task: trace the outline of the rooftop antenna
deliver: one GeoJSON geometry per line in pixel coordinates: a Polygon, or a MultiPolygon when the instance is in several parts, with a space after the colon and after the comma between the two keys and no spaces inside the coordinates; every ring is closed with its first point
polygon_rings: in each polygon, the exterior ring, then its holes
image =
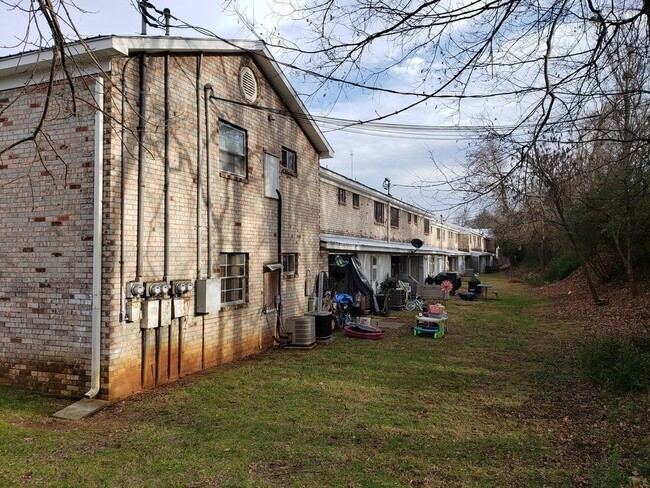
{"type": "Polygon", "coordinates": [[[165,20],[165,35],[168,36],[170,35],[170,22],[171,12],[169,8],[164,8],[163,11],[164,16],[165,20]]]}
{"type": "Polygon", "coordinates": [[[391,182],[389,178],[385,178],[383,184],[383,188],[388,191],[387,192],[389,196],[392,196],[390,192],[391,182]]]}
{"type": "Polygon", "coordinates": [[[351,149],[349,155],[350,153],[351,167],[351,179],[354,179],[353,160],[354,154],[352,150],[351,149]]]}
{"type": "Polygon", "coordinates": [[[146,34],[147,36],[147,23],[146,16],[147,2],[145,1],[141,1],[140,0],[139,5],[141,16],[141,35],[145,36],[146,34]]]}

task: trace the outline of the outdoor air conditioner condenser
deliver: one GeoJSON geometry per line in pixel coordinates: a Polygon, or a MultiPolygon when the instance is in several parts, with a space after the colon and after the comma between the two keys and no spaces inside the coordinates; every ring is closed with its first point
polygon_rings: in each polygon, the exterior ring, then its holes
{"type": "Polygon", "coordinates": [[[286,329],[287,329],[287,332],[291,332],[291,346],[300,346],[304,347],[313,345],[316,341],[315,326],[315,317],[311,316],[300,316],[289,319],[286,329]]]}

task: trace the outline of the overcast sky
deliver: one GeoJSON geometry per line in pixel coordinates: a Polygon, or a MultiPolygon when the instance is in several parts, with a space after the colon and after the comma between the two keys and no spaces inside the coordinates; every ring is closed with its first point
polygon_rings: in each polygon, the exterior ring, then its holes
{"type": "MultiPolygon", "coordinates": [[[[439,164],[450,168],[464,159],[464,153],[470,143],[466,138],[452,139],[447,135],[432,139],[412,138],[404,135],[386,134],[379,136],[346,131],[332,131],[326,127],[321,127],[335,152],[335,158],[323,160],[321,164],[335,171],[381,191],[383,180],[388,177],[393,185],[392,195],[437,213],[445,212],[440,208],[450,196],[441,197],[442,204],[418,189],[401,187],[423,180],[440,180],[440,175],[433,164],[432,157],[439,164]]],[[[85,0],[79,3],[87,12],[74,14],[76,26],[81,35],[88,37],[107,34],[140,35],[141,19],[129,0],[85,0]]],[[[151,2],[159,8],[169,7],[173,15],[191,24],[207,28],[222,37],[234,39],[254,38],[237,17],[223,10],[222,2],[206,0],[160,1],[151,2]]],[[[304,100],[312,114],[349,119],[366,119],[406,104],[403,100],[383,94],[372,95],[354,92],[335,101],[332,93],[304,100]]],[[[483,106],[464,107],[462,115],[451,107],[444,107],[433,101],[391,118],[387,122],[404,124],[439,125],[471,124],[485,111],[483,106]]],[[[17,9],[11,10],[0,2],[0,56],[17,52],[20,38],[24,37],[28,17],[17,9]]],[[[262,25],[269,16],[269,0],[246,1],[246,15],[262,25]]],[[[395,87],[404,86],[407,90],[417,66],[405,66],[392,71],[386,82],[395,87]]],[[[171,35],[197,37],[198,33],[188,30],[174,30],[171,35]]],[[[289,77],[298,93],[306,89],[299,79],[289,77]]],[[[149,29],[149,33],[155,35],[163,33],[149,29]]]]}

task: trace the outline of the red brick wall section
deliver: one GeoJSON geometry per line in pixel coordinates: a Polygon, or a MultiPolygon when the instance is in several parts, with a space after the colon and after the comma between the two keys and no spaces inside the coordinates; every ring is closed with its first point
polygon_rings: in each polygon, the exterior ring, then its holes
{"type": "MultiPolygon", "coordinates": [[[[4,153],[0,157],[0,308],[0,383],[12,384],[55,395],[79,396],[87,385],[89,369],[93,230],[93,147],[94,113],[92,102],[93,80],[76,79],[74,85],[78,99],[74,115],[69,88],[64,82],[56,84],[41,135],[4,153]]],[[[0,149],[32,133],[45,108],[45,86],[38,86],[0,92],[0,118],[3,128],[0,132],[0,149]]]]}
{"type": "MultiPolygon", "coordinates": [[[[217,313],[174,320],[171,326],[142,332],[138,324],[120,321],[120,293],[126,282],[136,278],[137,182],[138,173],[136,128],[138,92],[137,59],[127,66],[126,160],[125,276],[118,276],[119,246],[120,128],[114,125],[111,132],[110,161],[110,199],[115,203],[107,213],[105,227],[112,233],[104,253],[111,264],[108,287],[109,332],[108,397],[113,400],[199,370],[216,366],[260,351],[273,344],[274,321],[263,315],[263,264],[277,262],[277,200],[264,197],[264,151],[280,157],[283,146],[296,151],[298,158],[298,175],[281,174],[281,190],[283,197],[283,251],[298,253],[298,274],[283,280],[286,318],[306,311],[305,280],[326,268],[326,262],[319,252],[319,211],[318,156],[292,116],[275,114],[271,121],[268,111],[221,101],[210,101],[210,132],[212,209],[207,209],[205,151],[203,147],[202,246],[200,265],[203,277],[207,277],[207,224],[212,226],[213,277],[219,277],[219,253],[224,252],[241,252],[249,255],[247,301],[245,306],[225,309],[217,313]],[[248,176],[245,182],[220,175],[218,119],[246,129],[248,139],[248,176]],[[152,349],[162,347],[164,357],[156,356],[152,349]]],[[[171,241],[170,280],[196,279],[196,180],[197,176],[196,101],[195,95],[196,57],[175,55],[170,58],[171,110],[170,135],[171,241]]],[[[146,127],[145,220],[143,281],[160,281],[164,273],[164,95],[163,56],[150,56],[146,62],[148,73],[146,127]]],[[[248,66],[255,72],[259,86],[259,96],[255,106],[287,110],[255,64],[245,56],[205,56],[202,61],[201,96],[205,82],[213,85],[215,97],[244,102],[239,90],[238,77],[241,67],[248,66]]],[[[114,120],[120,120],[121,93],[119,83],[120,63],[114,63],[114,86],[111,93],[114,120]]],[[[201,117],[201,131],[205,137],[204,117],[201,117]]],[[[195,310],[193,297],[189,309],[195,310]]]]}
{"type": "MultiPolygon", "coordinates": [[[[291,115],[274,114],[270,119],[268,111],[221,101],[210,101],[212,193],[212,208],[206,206],[206,167],[203,159],[202,215],[200,268],[207,277],[207,225],[213,226],[213,277],[219,277],[219,252],[240,252],[248,254],[247,304],[204,316],[194,314],[194,297],[189,298],[190,316],[163,327],[142,331],[139,323],[123,321],[125,284],[136,276],[138,168],[137,151],[138,100],[138,59],[130,61],[126,68],[125,113],[121,113],[122,91],[120,76],[125,59],[114,61],[112,72],[106,81],[104,151],[104,187],[101,398],[116,400],[191,373],[258,352],[273,345],[274,321],[263,314],[263,264],[278,262],[277,233],[278,200],[264,197],[264,151],[280,157],[283,145],[298,154],[298,175],[281,174],[280,188],[284,199],[282,249],[299,255],[297,276],[283,279],[284,317],[303,314],[306,309],[305,283],[326,267],[326,257],[319,252],[320,198],[318,176],[318,155],[291,115]],[[219,117],[248,131],[248,174],[245,181],[223,177],[220,172],[218,121],[219,117]],[[124,209],[124,274],[120,276],[121,224],[122,205],[124,209]],[[122,176],[127,189],[121,194],[122,176]],[[123,149],[125,173],[121,168],[123,149]]],[[[34,144],[24,144],[0,157],[0,212],[3,228],[0,238],[3,271],[0,275],[0,381],[56,395],[79,397],[89,388],[92,272],[94,110],[91,103],[78,103],[76,116],[70,117],[69,93],[62,84],[53,98],[53,109],[46,126],[53,147],[41,145],[43,161],[35,159],[34,144]]],[[[171,244],[169,280],[197,278],[196,241],[197,155],[195,82],[196,56],[176,54],[170,58],[171,110],[170,134],[171,244]]],[[[143,255],[143,281],[161,281],[164,273],[164,155],[163,56],[150,56],[146,62],[148,73],[145,149],[143,255]]],[[[200,86],[211,82],[218,97],[243,102],[238,83],[239,70],[246,65],[255,72],[260,89],[256,106],[287,110],[258,67],[246,56],[203,56],[200,86]]],[[[1,146],[29,133],[43,108],[43,87],[38,86],[16,98],[19,91],[0,92],[3,127],[12,127],[0,133],[1,146]]],[[[78,95],[90,100],[94,84],[77,79],[78,95]]]]}

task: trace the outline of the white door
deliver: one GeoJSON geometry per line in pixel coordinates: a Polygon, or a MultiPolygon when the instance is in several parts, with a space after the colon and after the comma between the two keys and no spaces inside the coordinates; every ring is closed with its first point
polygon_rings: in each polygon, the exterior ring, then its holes
{"type": "Polygon", "coordinates": [[[279,190],[279,158],[275,156],[265,153],[264,156],[264,166],[265,188],[265,196],[271,198],[277,199],[278,197],[276,190],[279,190]]]}

